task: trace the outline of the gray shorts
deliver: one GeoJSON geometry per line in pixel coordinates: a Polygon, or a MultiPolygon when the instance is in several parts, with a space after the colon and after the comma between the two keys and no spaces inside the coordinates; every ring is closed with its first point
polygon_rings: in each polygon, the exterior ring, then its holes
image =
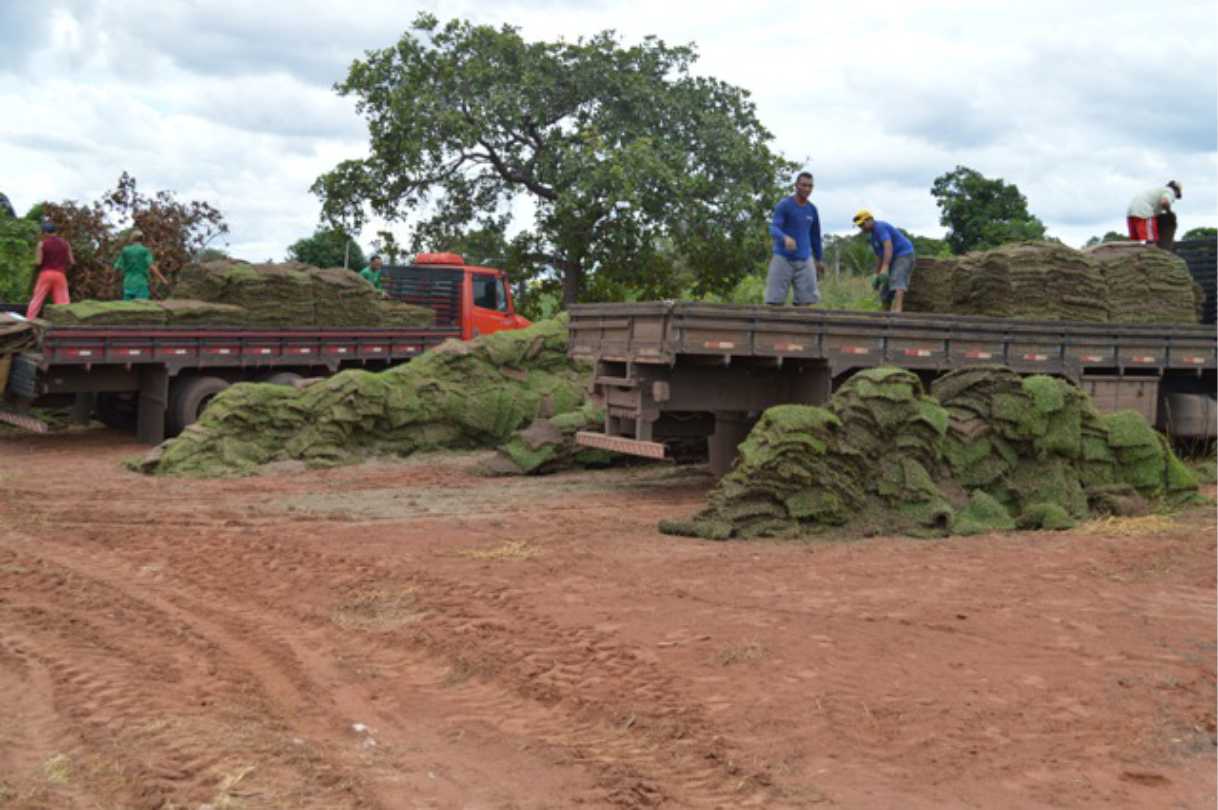
{"type": "Polygon", "coordinates": [[[811,260],[790,260],[782,256],[774,254],[769,264],[764,302],[769,305],[780,305],[785,304],[789,289],[794,286],[794,305],[814,305],[820,301],[815,263],[811,260]]]}
{"type": "Polygon", "coordinates": [[[907,291],[914,264],[915,255],[911,253],[892,258],[889,270],[889,282],[888,289],[893,292],[898,291],[907,291]]]}

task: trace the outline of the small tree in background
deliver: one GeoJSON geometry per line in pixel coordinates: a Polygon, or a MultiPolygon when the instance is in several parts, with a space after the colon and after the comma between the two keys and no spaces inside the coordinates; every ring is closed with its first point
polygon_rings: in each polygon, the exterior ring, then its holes
{"type": "Polygon", "coordinates": [[[1218,228],[1210,227],[1198,227],[1193,228],[1186,232],[1180,237],[1180,241],[1206,240],[1213,241],[1218,238],[1218,228]]]}
{"type": "Polygon", "coordinates": [[[1113,231],[1108,231],[1102,236],[1094,236],[1090,238],[1084,243],[1084,247],[1092,247],[1100,244],[1123,241],[1128,241],[1127,235],[1113,231]]]}
{"type": "Polygon", "coordinates": [[[1014,184],[1008,184],[1001,179],[991,179],[968,167],[958,165],[954,170],[935,179],[930,192],[941,210],[940,223],[948,228],[946,241],[954,254],[997,247],[1010,242],[1044,239],[1045,227],[1039,219],[1029,213],[1026,199],[1014,184]]]}
{"type": "Polygon", "coordinates": [[[351,238],[345,230],[333,228],[319,228],[310,236],[297,241],[288,248],[288,259],[324,268],[343,267],[345,261],[348,268],[358,271],[367,264],[365,255],[357,242],[351,238]]]}

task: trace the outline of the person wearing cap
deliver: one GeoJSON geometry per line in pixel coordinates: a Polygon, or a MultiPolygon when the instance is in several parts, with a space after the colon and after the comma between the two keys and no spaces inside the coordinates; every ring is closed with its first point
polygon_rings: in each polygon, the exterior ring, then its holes
{"type": "Polygon", "coordinates": [[[379,291],[383,290],[382,281],[382,258],[378,255],[373,255],[370,260],[369,265],[362,269],[359,273],[360,276],[370,283],[379,291]]]}
{"type": "Polygon", "coordinates": [[[56,235],[56,226],[47,220],[42,223],[42,238],[35,250],[34,264],[37,270],[37,280],[26,310],[26,318],[37,318],[46,299],[49,295],[54,305],[70,304],[70,298],[66,272],[75,262],[69,242],[56,235]]]}
{"type": "Polygon", "coordinates": [[[136,228],[130,232],[130,243],[121,250],[113,265],[114,269],[122,273],[123,283],[123,300],[146,300],[150,298],[150,274],[155,277],[163,284],[167,285],[168,281],[156,265],[153,253],[141,241],[144,235],[140,229],[136,228]]]}
{"type": "Polygon", "coordinates": [[[868,210],[864,209],[857,212],[853,219],[854,224],[867,234],[878,260],[875,285],[890,312],[900,314],[903,310],[903,299],[907,290],[915,259],[913,243],[896,227],[886,222],[876,220],[868,210]]]}
{"type": "Polygon", "coordinates": [[[1131,201],[1127,210],[1127,226],[1130,239],[1148,243],[1157,243],[1160,237],[1159,230],[1160,218],[1172,214],[1172,203],[1182,197],[1182,188],[1179,182],[1172,180],[1164,186],[1158,186],[1139,193],[1131,201]]]}

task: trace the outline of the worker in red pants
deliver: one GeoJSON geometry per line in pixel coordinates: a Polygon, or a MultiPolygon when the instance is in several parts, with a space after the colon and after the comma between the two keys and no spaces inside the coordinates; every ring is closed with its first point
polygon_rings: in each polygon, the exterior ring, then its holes
{"type": "Polygon", "coordinates": [[[49,295],[54,304],[69,304],[70,300],[66,272],[75,262],[69,243],[55,234],[56,228],[52,222],[44,222],[42,226],[43,236],[35,251],[35,262],[38,272],[37,281],[25,315],[30,319],[38,317],[45,300],[49,295]]]}
{"type": "Polygon", "coordinates": [[[1158,228],[1159,218],[1172,213],[1172,203],[1182,197],[1182,188],[1179,182],[1173,180],[1162,186],[1151,188],[1137,195],[1131,202],[1127,210],[1127,221],[1128,233],[1131,240],[1152,244],[1158,242],[1160,237],[1158,228]]]}

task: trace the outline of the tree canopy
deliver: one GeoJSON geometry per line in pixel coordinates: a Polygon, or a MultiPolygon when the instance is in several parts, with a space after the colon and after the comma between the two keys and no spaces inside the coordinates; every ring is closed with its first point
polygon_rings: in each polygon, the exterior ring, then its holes
{"type": "Polygon", "coordinates": [[[300,239],[288,247],[289,259],[325,268],[346,266],[356,270],[363,268],[367,263],[362,249],[344,230],[335,228],[319,228],[311,236],[300,239]]]}
{"type": "Polygon", "coordinates": [[[433,15],[420,14],[394,47],[367,53],[335,88],[341,95],[354,97],[372,138],[369,158],[342,162],[314,183],[327,222],[358,228],[370,212],[391,221],[422,214],[416,233],[426,243],[454,241],[464,230],[504,230],[511,221],[514,201],[527,200],[534,222],[514,242],[534,268],[556,270],[567,303],[587,289],[594,275],[600,285],[626,281],[652,295],[663,294],[679,281],[675,258],[696,271],[698,289],[726,289],[766,255],[768,244],[761,223],[781,192],[776,181],[793,167],[770,149],[771,134],[761,124],[746,90],[691,72],[697,57],[692,46],[672,47],[653,37],[627,47],[610,31],[573,42],[527,42],[513,26],[497,28],[455,20],[441,25],[433,15]]]}
{"type": "Polygon", "coordinates": [[[1215,240],[1218,236],[1218,228],[1212,227],[1197,227],[1189,230],[1180,237],[1180,241],[1205,240],[1215,240]]]}
{"type": "Polygon", "coordinates": [[[1093,236],[1088,239],[1083,247],[1092,247],[1101,244],[1122,241],[1128,241],[1126,234],[1114,231],[1109,231],[1101,236],[1093,236]]]}
{"type": "Polygon", "coordinates": [[[953,170],[935,179],[930,193],[936,200],[941,212],[940,223],[948,228],[946,241],[954,254],[996,247],[1005,243],[1045,238],[1045,227],[1039,219],[1029,213],[1026,199],[1014,184],[1008,184],[1000,178],[991,179],[968,167],[958,166],[953,170]]]}
{"type": "Polygon", "coordinates": [[[49,220],[57,226],[57,233],[71,244],[75,261],[67,275],[73,298],[111,299],[121,296],[121,278],[111,265],[128,241],[130,228],[137,227],[143,232],[142,242],[152,251],[162,272],[172,281],[183,266],[192,260],[215,239],[229,230],[221,212],[205,201],[179,201],[172,192],[162,190],[149,197],[138,190],[136,178],[123,171],[114,188],[90,204],[72,200],[39,203],[27,214],[27,218],[49,220]]]}

